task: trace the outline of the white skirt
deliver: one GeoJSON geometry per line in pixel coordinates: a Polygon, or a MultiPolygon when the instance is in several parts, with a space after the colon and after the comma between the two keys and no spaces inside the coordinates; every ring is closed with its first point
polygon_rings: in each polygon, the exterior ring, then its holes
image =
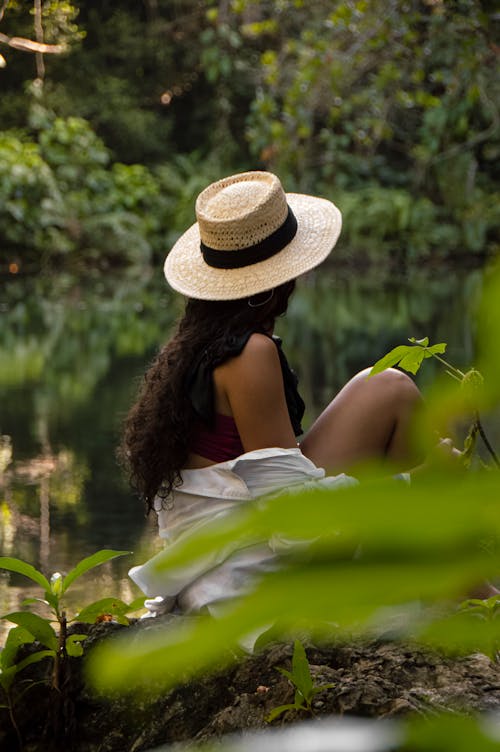
{"type": "Polygon", "coordinates": [[[203,609],[216,610],[218,605],[248,591],[260,573],[274,569],[278,566],[277,550],[287,543],[278,536],[269,541],[243,548],[238,541],[194,560],[186,567],[166,570],[162,563],[172,546],[183,545],[189,537],[215,519],[221,519],[241,504],[266,495],[316,487],[338,488],[357,483],[354,479],[343,474],[327,477],[324,470],[315,466],[298,448],[266,448],[246,453],[236,458],[204,468],[182,470],[182,483],[163,504],[159,498],[155,504],[158,520],[160,537],[165,540],[166,548],[144,564],[131,569],[128,574],[149,598],[145,603],[152,615],[175,610],[185,613],[194,613],[203,609]]]}

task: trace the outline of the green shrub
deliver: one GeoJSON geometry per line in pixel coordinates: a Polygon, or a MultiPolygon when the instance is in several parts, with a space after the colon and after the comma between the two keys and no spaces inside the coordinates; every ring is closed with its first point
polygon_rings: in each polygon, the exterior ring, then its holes
{"type": "Polygon", "coordinates": [[[29,262],[55,258],[66,253],[81,262],[97,259],[121,264],[149,262],[160,231],[163,204],[158,181],[147,168],[141,165],[111,164],[109,151],[84,119],[71,117],[66,119],[49,117],[41,120],[36,140],[31,140],[25,133],[11,132],[0,133],[0,214],[4,247],[13,249],[22,260],[29,262]]]}

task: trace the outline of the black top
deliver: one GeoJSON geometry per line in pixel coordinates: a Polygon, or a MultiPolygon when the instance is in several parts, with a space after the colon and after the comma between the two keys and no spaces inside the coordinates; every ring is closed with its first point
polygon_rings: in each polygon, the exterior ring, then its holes
{"type": "MultiPolygon", "coordinates": [[[[196,413],[204,422],[211,426],[213,425],[215,416],[215,406],[213,380],[213,370],[226,361],[240,354],[243,350],[254,330],[250,330],[242,335],[228,337],[221,347],[208,347],[194,363],[188,374],[186,386],[189,397],[196,413]]],[[[281,346],[281,341],[279,337],[273,336],[272,340],[276,345],[278,352],[283,378],[286,401],[290,418],[295,435],[297,436],[303,433],[301,422],[305,409],[305,405],[297,390],[298,378],[289,365],[281,346]]]]}

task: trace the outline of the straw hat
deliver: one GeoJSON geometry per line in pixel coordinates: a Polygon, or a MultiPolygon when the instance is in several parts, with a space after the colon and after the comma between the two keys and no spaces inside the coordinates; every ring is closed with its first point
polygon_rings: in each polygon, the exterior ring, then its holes
{"type": "Polygon", "coordinates": [[[232,300],[246,297],[268,290],[294,278],[315,267],[326,258],[338,239],[341,228],[341,214],[337,207],[328,200],[307,195],[293,193],[285,194],[279,179],[273,173],[256,171],[243,173],[228,177],[209,185],[198,197],[196,203],[197,222],[180,237],[166,258],[164,269],[166,278],[172,288],[189,297],[208,300],[232,300]]]}

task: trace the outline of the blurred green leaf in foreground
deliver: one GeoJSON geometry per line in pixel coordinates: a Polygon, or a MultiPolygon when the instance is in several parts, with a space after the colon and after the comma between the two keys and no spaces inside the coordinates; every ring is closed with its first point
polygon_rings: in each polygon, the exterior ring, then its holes
{"type": "MultiPolygon", "coordinates": [[[[243,547],[257,541],[297,540],[301,545],[288,547],[282,568],[263,577],[250,594],[218,610],[216,619],[206,614],[171,625],[138,642],[125,638],[99,647],[90,655],[89,668],[95,685],[105,691],[156,684],[168,687],[241,656],[239,645],[250,634],[274,626],[284,636],[306,629],[316,638],[325,640],[363,634],[383,625],[385,615],[416,601],[420,602],[420,616],[413,615],[402,635],[456,652],[478,650],[489,654],[500,633],[500,620],[481,621],[458,611],[458,605],[476,585],[500,573],[500,481],[497,471],[464,472],[445,465],[416,478],[410,487],[389,478],[364,481],[357,486],[334,491],[309,491],[263,499],[246,505],[201,531],[191,533],[156,556],[157,571],[179,568],[229,544],[243,547]]],[[[500,268],[491,274],[479,321],[479,339],[482,344],[480,368],[484,372],[489,406],[498,405],[498,382],[492,386],[488,383],[496,377],[500,361],[500,294],[500,268]]],[[[460,418],[465,402],[448,399],[448,385],[439,392],[449,418],[452,405],[460,418]]],[[[440,400],[434,394],[431,413],[440,400]]]]}

